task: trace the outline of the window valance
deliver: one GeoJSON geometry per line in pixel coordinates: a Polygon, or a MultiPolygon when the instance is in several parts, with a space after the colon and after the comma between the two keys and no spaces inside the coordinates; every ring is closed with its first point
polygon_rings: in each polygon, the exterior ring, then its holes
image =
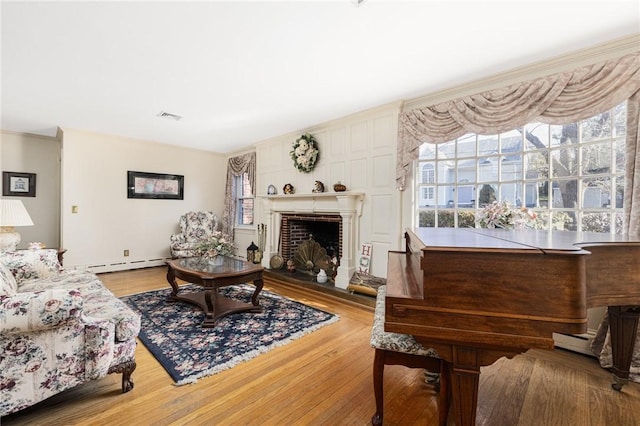
{"type": "Polygon", "coordinates": [[[225,195],[225,202],[222,222],[224,231],[233,238],[236,213],[236,189],[234,185],[234,177],[241,176],[247,172],[249,182],[251,187],[252,195],[255,195],[255,191],[256,155],[255,151],[247,154],[232,157],[228,159],[227,173],[225,195]]]}
{"type": "Polygon", "coordinates": [[[531,121],[538,121],[550,124],[565,124],[594,116],[624,101],[640,90],[640,52],[614,60],[579,68],[571,72],[564,72],[509,86],[401,113],[399,119],[396,181],[398,189],[403,190],[413,161],[419,157],[419,148],[422,143],[437,143],[449,141],[468,133],[474,133],[487,135],[500,133],[522,126],[531,121]]]}

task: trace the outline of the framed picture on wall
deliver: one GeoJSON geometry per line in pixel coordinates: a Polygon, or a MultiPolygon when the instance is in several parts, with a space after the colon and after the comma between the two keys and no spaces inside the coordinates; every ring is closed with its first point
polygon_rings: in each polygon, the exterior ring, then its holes
{"type": "Polygon", "coordinates": [[[36,197],[36,173],[7,172],[3,172],[3,196],[11,196],[36,197]]]}
{"type": "Polygon", "coordinates": [[[175,175],[143,172],[131,171],[127,171],[127,198],[150,199],[168,199],[183,200],[184,196],[184,176],[180,175],[175,175]]]}

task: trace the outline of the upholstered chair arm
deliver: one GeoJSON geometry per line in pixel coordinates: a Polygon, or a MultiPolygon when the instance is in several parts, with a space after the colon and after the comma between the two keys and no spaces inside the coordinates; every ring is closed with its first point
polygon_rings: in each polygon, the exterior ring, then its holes
{"type": "Polygon", "coordinates": [[[74,320],[79,320],[83,307],[83,298],[77,290],[61,289],[50,289],[46,290],[18,293],[14,295],[0,297],[0,334],[9,334],[43,330],[55,328],[74,320]]]}
{"type": "Polygon", "coordinates": [[[0,252],[0,259],[11,272],[19,286],[22,281],[49,277],[53,275],[57,275],[63,270],[58,260],[58,251],[55,249],[42,249],[40,250],[23,250],[0,252]]]}
{"type": "Polygon", "coordinates": [[[113,322],[107,319],[99,319],[86,316],[82,316],[85,324],[85,352],[86,356],[85,365],[85,375],[88,380],[98,379],[107,375],[113,360],[115,351],[115,326],[113,322]]]}
{"type": "Polygon", "coordinates": [[[185,243],[186,242],[186,238],[184,234],[180,233],[181,234],[175,234],[170,236],[170,242],[171,246],[173,246],[185,243]]]}

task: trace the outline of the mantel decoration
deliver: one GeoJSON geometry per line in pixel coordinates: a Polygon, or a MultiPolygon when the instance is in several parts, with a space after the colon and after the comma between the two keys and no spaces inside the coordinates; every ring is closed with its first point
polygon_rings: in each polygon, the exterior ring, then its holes
{"type": "Polygon", "coordinates": [[[234,251],[234,247],[232,239],[228,236],[220,231],[214,231],[212,235],[197,245],[197,250],[200,255],[204,257],[214,258],[218,256],[224,256],[233,255],[234,251]]]}
{"type": "Polygon", "coordinates": [[[308,133],[304,133],[293,143],[292,148],[293,148],[290,152],[291,157],[297,170],[306,173],[312,172],[319,156],[319,150],[317,147],[317,143],[314,137],[308,133]]]}
{"type": "Polygon", "coordinates": [[[484,207],[476,217],[477,222],[481,228],[523,229],[527,226],[527,222],[534,222],[536,218],[536,213],[526,208],[516,208],[512,207],[505,201],[501,202],[496,201],[484,207]]]}

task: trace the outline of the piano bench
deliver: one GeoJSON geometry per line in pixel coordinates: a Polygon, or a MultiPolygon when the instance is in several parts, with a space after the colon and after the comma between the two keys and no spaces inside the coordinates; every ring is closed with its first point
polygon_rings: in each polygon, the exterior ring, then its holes
{"type": "Polygon", "coordinates": [[[376,411],[371,421],[373,425],[381,425],[383,421],[383,378],[385,365],[401,365],[411,368],[422,368],[431,373],[439,374],[439,383],[435,384],[436,391],[439,391],[438,400],[438,409],[439,425],[446,425],[449,408],[448,396],[449,390],[448,364],[439,358],[437,352],[433,349],[424,347],[411,335],[388,332],[384,331],[386,286],[381,286],[378,290],[376,302],[375,313],[370,343],[375,350],[373,369],[374,392],[376,401],[376,411]]]}

